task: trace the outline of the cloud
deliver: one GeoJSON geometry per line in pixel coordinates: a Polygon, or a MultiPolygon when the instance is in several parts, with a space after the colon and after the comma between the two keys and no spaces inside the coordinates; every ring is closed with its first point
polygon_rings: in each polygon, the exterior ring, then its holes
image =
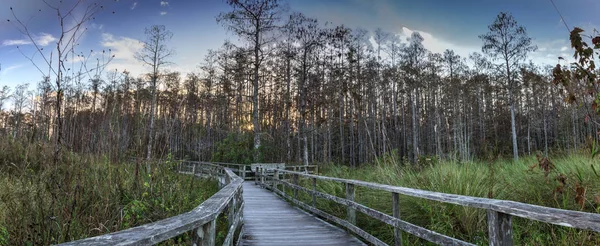
{"type": "Polygon", "coordinates": [[[11,70],[15,70],[25,66],[24,64],[18,64],[16,65],[12,65],[7,67],[3,67],[1,71],[0,70],[0,75],[4,76],[10,72],[11,70]]]}
{"type": "Polygon", "coordinates": [[[167,14],[167,12],[165,11],[161,11],[163,12],[160,12],[161,17],[162,16],[167,14]]]}
{"type": "Polygon", "coordinates": [[[41,33],[41,36],[38,36],[36,40],[36,43],[41,46],[47,46],[52,42],[58,40],[50,34],[45,33],[41,33]]]}
{"type": "Polygon", "coordinates": [[[134,2],[131,7],[130,9],[133,10],[137,7],[138,2],[134,2]]]}
{"type": "Polygon", "coordinates": [[[434,53],[443,53],[447,49],[453,50],[457,54],[464,58],[468,57],[470,53],[477,52],[481,52],[481,48],[477,46],[472,46],[460,45],[449,41],[443,40],[437,37],[430,33],[422,31],[416,30],[412,30],[406,27],[402,27],[402,31],[399,35],[404,43],[412,34],[414,32],[418,32],[423,38],[423,46],[430,51],[434,53]]]}
{"type": "Polygon", "coordinates": [[[125,70],[130,71],[133,76],[139,75],[147,72],[142,63],[135,58],[135,54],[143,48],[143,43],[136,39],[131,38],[127,37],[116,37],[109,33],[103,33],[102,38],[101,45],[107,49],[110,49],[112,54],[116,57],[108,64],[107,69],[110,70],[117,70],[121,71],[125,70]]]}
{"type": "Polygon", "coordinates": [[[22,45],[26,45],[31,44],[31,42],[27,40],[21,39],[23,40],[7,40],[3,41],[2,45],[5,46],[22,45]]]}
{"type": "Polygon", "coordinates": [[[568,45],[569,41],[565,39],[557,39],[555,40],[534,40],[533,43],[539,48],[534,52],[530,53],[528,59],[539,65],[553,65],[557,64],[559,56],[563,57],[569,63],[572,56],[567,54],[572,50],[568,45]]]}
{"type": "MultiPolygon", "coordinates": [[[[50,34],[41,32],[40,34],[33,37],[34,40],[37,45],[44,47],[49,45],[53,42],[57,40],[58,39],[54,37],[50,34]]],[[[4,46],[25,45],[29,45],[33,43],[30,40],[26,39],[20,39],[16,40],[7,40],[3,41],[2,45],[4,46]]]]}
{"type": "Polygon", "coordinates": [[[169,2],[167,1],[161,1],[160,4],[162,7],[166,7],[169,6],[169,2]]]}

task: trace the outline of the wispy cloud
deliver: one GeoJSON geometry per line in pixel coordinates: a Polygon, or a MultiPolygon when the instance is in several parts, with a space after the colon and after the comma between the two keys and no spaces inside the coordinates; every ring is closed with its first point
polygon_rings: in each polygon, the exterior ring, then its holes
{"type": "MultiPolygon", "coordinates": [[[[38,35],[34,37],[34,40],[37,45],[44,47],[49,45],[53,42],[57,40],[55,37],[50,34],[42,32],[38,35]]],[[[4,40],[2,43],[3,46],[26,45],[29,45],[33,43],[30,40],[26,39],[18,39],[16,40],[4,40]]]]}
{"type": "Polygon", "coordinates": [[[113,60],[108,64],[107,69],[112,70],[116,69],[121,70],[125,69],[130,72],[135,76],[144,73],[145,70],[142,63],[138,61],[135,57],[136,52],[140,51],[143,47],[143,43],[136,39],[131,38],[127,37],[115,37],[114,35],[107,33],[103,33],[102,38],[101,45],[107,49],[111,49],[111,53],[115,56],[113,60]]]}
{"type": "Polygon", "coordinates": [[[475,52],[480,52],[481,48],[477,46],[466,46],[447,41],[435,36],[435,35],[428,32],[417,30],[412,30],[406,27],[402,27],[402,31],[399,35],[402,39],[403,42],[407,42],[406,38],[409,38],[413,32],[418,32],[423,38],[423,46],[430,51],[434,53],[443,53],[447,49],[453,50],[459,55],[463,57],[468,57],[469,54],[475,52]]]}
{"type": "Polygon", "coordinates": [[[161,17],[162,16],[167,14],[167,12],[165,11],[161,11],[163,12],[160,12],[161,17]]]}
{"type": "Polygon", "coordinates": [[[41,35],[37,37],[36,43],[41,46],[47,46],[52,42],[58,40],[50,34],[45,33],[41,33],[41,35]]]}
{"type": "Polygon", "coordinates": [[[137,7],[138,2],[134,2],[131,7],[130,9],[133,10],[137,7]]]}
{"type": "Polygon", "coordinates": [[[0,75],[4,76],[4,75],[8,74],[11,70],[15,70],[25,66],[24,64],[18,64],[17,65],[13,65],[6,67],[4,67],[3,66],[2,71],[0,71],[0,75]]]}
{"type": "Polygon", "coordinates": [[[26,45],[31,44],[31,42],[27,40],[22,39],[20,40],[4,40],[2,44],[4,46],[22,45],[26,45]]]}
{"type": "Polygon", "coordinates": [[[160,4],[162,7],[166,7],[169,6],[169,2],[167,1],[161,1],[160,4]]]}

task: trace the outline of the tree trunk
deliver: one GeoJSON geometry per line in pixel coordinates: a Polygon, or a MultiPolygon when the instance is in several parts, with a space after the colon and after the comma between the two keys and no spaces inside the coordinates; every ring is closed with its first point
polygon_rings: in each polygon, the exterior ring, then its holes
{"type": "Polygon", "coordinates": [[[260,156],[259,149],[261,144],[260,135],[259,112],[259,65],[260,59],[259,55],[260,51],[260,42],[259,23],[257,20],[256,27],[254,53],[254,69],[253,92],[253,98],[252,96],[253,104],[253,109],[252,113],[254,134],[254,162],[260,162],[260,156]]]}

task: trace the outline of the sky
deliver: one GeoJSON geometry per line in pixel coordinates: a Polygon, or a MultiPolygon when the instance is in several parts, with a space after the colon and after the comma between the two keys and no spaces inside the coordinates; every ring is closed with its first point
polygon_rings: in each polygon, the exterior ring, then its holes
{"type": "MultiPolygon", "coordinates": [[[[472,52],[481,52],[482,43],[478,36],[487,32],[487,27],[501,11],[511,13],[519,23],[524,26],[538,49],[527,58],[540,65],[556,65],[558,56],[572,57],[573,53],[568,42],[568,31],[550,0],[354,0],[287,0],[291,11],[301,12],[320,21],[373,31],[378,28],[406,37],[417,30],[424,38],[424,46],[432,52],[440,53],[448,48],[465,58],[472,52]]],[[[184,73],[195,71],[209,49],[217,50],[226,40],[238,41],[237,37],[216,22],[216,15],[231,10],[224,0],[103,0],[103,9],[85,26],[87,30],[76,48],[78,53],[98,55],[100,51],[110,49],[115,58],[108,64],[107,70],[130,71],[133,76],[150,71],[149,67],[143,65],[134,58],[134,53],[142,47],[140,41],[145,39],[144,28],[157,24],[164,25],[173,33],[173,38],[167,45],[176,52],[170,59],[172,63],[167,69],[184,73]]],[[[45,64],[38,53],[34,56],[36,49],[19,30],[10,8],[27,25],[32,37],[47,56],[54,49],[61,30],[56,14],[40,0],[0,0],[0,87],[6,85],[13,87],[18,84],[29,83],[32,89],[41,79],[43,74],[29,60],[33,55],[33,61],[44,71],[45,64]]],[[[553,0],[569,28],[578,26],[589,32],[600,23],[600,0],[553,0]]],[[[73,5],[75,0],[62,0],[63,8],[73,5]]],[[[79,8],[74,13],[76,17],[83,12],[79,8]]],[[[52,4],[58,4],[59,0],[46,0],[52,4]]],[[[67,20],[65,26],[69,25],[72,20],[67,20]]]]}

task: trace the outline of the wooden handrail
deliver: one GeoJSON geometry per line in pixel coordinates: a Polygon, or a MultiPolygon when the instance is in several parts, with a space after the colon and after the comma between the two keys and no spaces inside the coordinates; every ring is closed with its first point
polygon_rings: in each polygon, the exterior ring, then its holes
{"type": "Polygon", "coordinates": [[[161,242],[189,231],[194,231],[193,238],[195,245],[215,245],[216,234],[216,219],[227,207],[229,223],[228,231],[223,245],[232,245],[235,239],[235,234],[243,223],[242,211],[244,204],[242,196],[242,187],[243,179],[239,177],[230,169],[210,163],[192,162],[183,162],[178,167],[180,173],[186,173],[196,175],[209,175],[218,178],[222,188],[216,193],[191,211],[162,220],[121,231],[65,243],[60,245],[140,245],[155,244],[161,242]]]}
{"type": "Polygon", "coordinates": [[[261,186],[271,190],[306,210],[346,228],[371,243],[377,245],[388,245],[356,226],[356,210],[370,217],[394,227],[395,245],[401,245],[401,230],[431,242],[442,245],[452,244],[457,245],[474,245],[407,222],[401,219],[399,207],[399,194],[419,198],[446,203],[487,210],[489,239],[491,245],[513,245],[512,232],[512,216],[522,217],[527,219],[569,227],[600,232],[600,214],[575,211],[546,207],[513,201],[483,198],[443,193],[381,184],[356,180],[338,178],[308,174],[301,172],[288,171],[279,169],[272,172],[265,172],[259,169],[257,180],[261,186]],[[357,186],[390,192],[392,196],[392,216],[355,202],[355,190],[357,186]],[[347,206],[347,218],[344,220],[316,208],[315,196],[347,206]],[[316,180],[330,181],[345,184],[347,197],[343,198],[317,191],[316,186],[316,180]],[[307,204],[297,199],[297,191],[302,191],[312,196],[312,204],[307,204]],[[312,188],[307,188],[299,185],[298,180],[299,176],[312,181],[312,188]],[[278,189],[279,185],[293,189],[292,196],[278,189]],[[279,177],[283,175],[288,176],[287,180],[279,177]],[[271,182],[270,186],[267,182],[271,182]]]}

